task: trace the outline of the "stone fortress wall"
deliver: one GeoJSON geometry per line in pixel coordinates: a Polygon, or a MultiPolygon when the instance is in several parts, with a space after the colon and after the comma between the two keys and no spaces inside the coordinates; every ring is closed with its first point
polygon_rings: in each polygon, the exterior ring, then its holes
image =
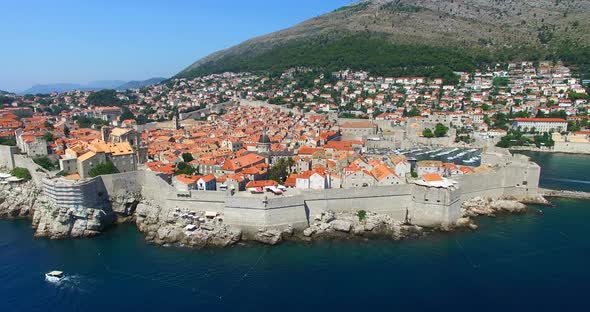
{"type": "Polygon", "coordinates": [[[225,192],[192,191],[188,192],[178,191],[153,172],[142,171],[99,177],[110,197],[124,195],[128,193],[141,193],[143,199],[171,214],[176,211],[184,212],[197,211],[214,211],[223,214],[224,222],[248,232],[255,232],[260,228],[285,228],[291,225],[297,229],[305,229],[316,215],[326,211],[343,212],[355,212],[361,210],[389,215],[400,221],[409,221],[414,224],[424,226],[452,225],[460,218],[462,201],[475,197],[487,197],[492,198],[511,197],[524,199],[538,195],[539,166],[524,158],[512,157],[506,162],[503,154],[499,156],[505,162],[492,164],[498,167],[488,172],[465,176],[457,178],[460,187],[450,189],[429,188],[412,184],[393,186],[356,189],[335,189],[316,191],[289,190],[287,196],[257,195],[238,193],[233,196],[225,192]]]}
{"type": "Polygon", "coordinates": [[[307,228],[315,216],[325,211],[342,212],[355,212],[362,210],[388,215],[399,221],[409,221],[414,224],[424,226],[444,226],[454,224],[461,216],[461,202],[474,197],[486,197],[493,198],[510,197],[521,199],[537,196],[541,168],[522,155],[513,156],[503,150],[492,150],[482,154],[482,162],[492,168],[486,172],[453,178],[459,182],[458,187],[447,189],[425,187],[412,184],[392,186],[353,189],[305,190],[290,189],[285,196],[276,196],[268,194],[254,195],[244,192],[233,195],[227,192],[203,191],[178,191],[155,173],[150,171],[139,171],[103,176],[78,182],[65,182],[61,179],[47,179],[45,174],[28,158],[14,154],[4,148],[0,148],[3,164],[9,162],[5,159],[14,159],[14,166],[29,168],[35,182],[42,187],[49,200],[58,207],[73,208],[108,208],[115,198],[131,197],[148,202],[165,213],[200,211],[213,211],[223,214],[224,222],[248,232],[255,232],[260,228],[285,228],[289,226],[299,229],[307,228]]]}
{"type": "Polygon", "coordinates": [[[16,147],[1,145],[0,146],[0,167],[4,167],[9,169],[13,169],[14,167],[14,154],[16,154],[16,147]]]}

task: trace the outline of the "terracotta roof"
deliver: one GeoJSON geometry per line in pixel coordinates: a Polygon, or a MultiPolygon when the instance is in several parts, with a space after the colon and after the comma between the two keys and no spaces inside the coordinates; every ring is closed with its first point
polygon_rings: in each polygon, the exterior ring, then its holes
{"type": "Polygon", "coordinates": [[[90,151],[84,154],[79,157],[78,156],[78,161],[84,161],[88,160],[93,157],[97,155],[95,154],[97,153],[90,151]]]}
{"type": "Polygon", "coordinates": [[[278,182],[271,180],[259,180],[257,181],[251,181],[247,183],[246,188],[267,187],[268,186],[278,186],[278,182]]]}
{"type": "Polygon", "coordinates": [[[184,174],[183,174],[176,176],[175,179],[180,182],[187,185],[196,183],[200,177],[198,176],[191,176],[184,174]]]}
{"type": "Polygon", "coordinates": [[[429,182],[436,182],[443,181],[443,179],[441,175],[439,174],[434,173],[430,174],[424,174],[422,177],[424,181],[429,182]]]}

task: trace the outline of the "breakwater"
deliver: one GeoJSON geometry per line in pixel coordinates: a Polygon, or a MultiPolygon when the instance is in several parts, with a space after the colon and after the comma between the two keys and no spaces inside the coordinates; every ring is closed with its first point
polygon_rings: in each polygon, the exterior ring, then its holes
{"type": "Polygon", "coordinates": [[[573,199],[590,200],[590,192],[577,191],[561,190],[557,190],[541,188],[540,187],[539,192],[542,196],[550,198],[568,198],[573,199]]]}

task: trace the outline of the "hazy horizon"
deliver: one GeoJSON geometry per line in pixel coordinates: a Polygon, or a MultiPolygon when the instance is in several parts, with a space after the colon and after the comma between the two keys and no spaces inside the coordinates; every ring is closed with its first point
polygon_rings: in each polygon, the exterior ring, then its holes
{"type": "Polygon", "coordinates": [[[166,3],[154,1],[126,1],[122,3],[108,0],[92,3],[64,0],[50,2],[36,0],[24,2],[5,3],[3,26],[0,30],[0,35],[6,43],[0,63],[0,90],[20,92],[38,84],[87,84],[94,81],[115,80],[131,81],[149,79],[155,77],[170,77],[204,56],[252,38],[285,28],[353,2],[349,0],[334,0],[324,1],[302,0],[267,1],[255,0],[244,2],[225,0],[210,2],[171,1],[166,3]]]}

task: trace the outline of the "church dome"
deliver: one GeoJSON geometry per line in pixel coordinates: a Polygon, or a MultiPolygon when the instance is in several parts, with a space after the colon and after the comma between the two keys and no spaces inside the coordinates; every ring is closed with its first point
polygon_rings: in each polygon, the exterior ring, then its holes
{"type": "Polygon", "coordinates": [[[259,138],[258,143],[271,143],[271,141],[267,134],[265,133],[263,133],[259,138]]]}

